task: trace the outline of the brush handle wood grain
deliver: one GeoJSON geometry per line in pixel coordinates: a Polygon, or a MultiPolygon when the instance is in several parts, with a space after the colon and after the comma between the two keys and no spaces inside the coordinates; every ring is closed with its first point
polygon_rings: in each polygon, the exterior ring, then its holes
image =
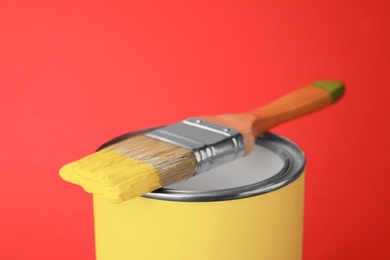
{"type": "Polygon", "coordinates": [[[199,118],[233,128],[239,131],[243,134],[246,147],[244,156],[250,153],[254,146],[256,138],[264,132],[273,127],[298,117],[306,115],[319,110],[328,106],[340,99],[344,92],[345,88],[343,82],[336,80],[322,80],[292,92],[266,105],[245,114],[210,116],[202,116],[199,118]]]}

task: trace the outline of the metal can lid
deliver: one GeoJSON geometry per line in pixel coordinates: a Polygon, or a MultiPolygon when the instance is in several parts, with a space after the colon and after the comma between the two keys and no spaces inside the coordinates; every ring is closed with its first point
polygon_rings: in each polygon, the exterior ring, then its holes
{"type": "MultiPolygon", "coordinates": [[[[303,152],[296,144],[285,138],[275,134],[268,132],[258,138],[254,149],[250,155],[227,164],[179,183],[173,184],[144,195],[143,197],[154,199],[173,201],[192,202],[203,202],[220,201],[238,199],[256,196],[274,191],[285,186],[299,178],[304,171],[305,163],[305,157],[303,152]]],[[[153,129],[147,129],[120,136],[102,145],[99,149],[103,148],[114,143],[152,130],[153,129]]]]}

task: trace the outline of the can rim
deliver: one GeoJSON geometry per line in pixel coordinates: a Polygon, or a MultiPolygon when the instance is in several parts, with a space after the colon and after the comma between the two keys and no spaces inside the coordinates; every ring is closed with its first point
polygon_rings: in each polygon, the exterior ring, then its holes
{"type": "MultiPolygon", "coordinates": [[[[266,132],[259,137],[256,141],[256,145],[260,145],[265,148],[275,153],[284,163],[283,167],[273,176],[264,180],[251,184],[227,189],[207,190],[198,191],[173,189],[167,188],[161,188],[141,196],[146,198],[171,201],[192,202],[206,202],[232,200],[246,198],[265,194],[279,189],[293,182],[301,176],[304,171],[306,162],[304,152],[299,148],[297,144],[286,138],[270,132],[266,132]]],[[[117,142],[151,131],[160,127],[158,127],[140,130],[122,135],[110,140],[99,147],[98,150],[102,149],[117,142]]]]}

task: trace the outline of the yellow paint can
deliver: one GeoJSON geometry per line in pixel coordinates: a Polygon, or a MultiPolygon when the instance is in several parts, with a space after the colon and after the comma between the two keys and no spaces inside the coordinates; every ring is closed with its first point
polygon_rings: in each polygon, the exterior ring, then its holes
{"type": "MultiPolygon", "coordinates": [[[[182,260],[301,260],[302,248],[304,189],[304,174],[305,158],[300,149],[290,141],[275,134],[267,133],[258,139],[254,150],[251,155],[185,181],[125,202],[121,204],[114,204],[94,195],[94,209],[96,250],[97,260],[120,260],[124,259],[147,260],[157,259],[182,260]]],[[[140,132],[120,137],[111,141],[107,145],[140,132]]]]}

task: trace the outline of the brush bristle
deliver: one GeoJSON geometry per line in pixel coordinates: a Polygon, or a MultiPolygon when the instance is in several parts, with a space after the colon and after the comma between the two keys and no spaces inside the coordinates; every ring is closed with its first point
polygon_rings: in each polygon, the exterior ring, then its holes
{"type": "Polygon", "coordinates": [[[68,164],[61,168],[60,173],[61,177],[67,181],[81,186],[88,192],[97,194],[115,203],[119,203],[154,190],[162,186],[165,186],[191,177],[196,172],[196,159],[192,151],[172,144],[141,135],[119,142],[77,161],[68,164]]]}

